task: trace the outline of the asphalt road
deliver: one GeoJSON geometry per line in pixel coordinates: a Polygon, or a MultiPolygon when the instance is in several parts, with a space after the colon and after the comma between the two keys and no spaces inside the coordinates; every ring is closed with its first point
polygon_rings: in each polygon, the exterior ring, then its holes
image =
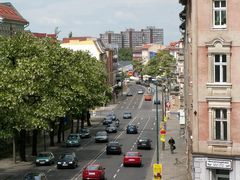
{"type": "Polygon", "coordinates": [[[143,164],[142,167],[123,167],[122,160],[124,155],[106,155],[105,148],[107,143],[95,143],[94,136],[97,131],[103,130],[106,128],[101,123],[91,129],[92,138],[88,139],[83,139],[80,147],[66,148],[64,142],[62,145],[54,147],[50,149],[54,154],[57,159],[62,152],[75,152],[79,160],[79,166],[75,169],[57,169],[56,164],[51,166],[39,166],[37,167],[33,164],[14,171],[8,170],[4,173],[11,173],[11,177],[15,180],[21,179],[26,172],[33,171],[40,171],[46,173],[49,180],[81,180],[82,173],[83,168],[89,163],[101,163],[105,168],[107,180],[145,180],[153,159],[153,155],[156,147],[156,136],[155,117],[156,119],[155,111],[155,107],[151,101],[144,101],[144,98],[142,94],[137,94],[137,89],[142,88],[146,93],[147,89],[145,87],[133,84],[129,86],[129,90],[132,92],[133,96],[127,97],[117,105],[114,111],[120,121],[120,126],[117,133],[109,134],[109,140],[117,140],[122,146],[123,153],[130,151],[139,151],[142,155],[142,160],[143,164]],[[152,150],[137,150],[136,143],[139,137],[146,136],[152,140],[152,150]],[[126,134],[126,127],[129,123],[138,125],[139,134],[126,134]],[[132,119],[123,119],[122,116],[124,111],[131,111],[133,116],[132,119]]]}

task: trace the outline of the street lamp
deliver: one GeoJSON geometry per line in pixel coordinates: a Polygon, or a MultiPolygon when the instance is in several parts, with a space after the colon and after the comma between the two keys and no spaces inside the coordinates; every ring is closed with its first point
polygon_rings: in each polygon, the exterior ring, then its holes
{"type": "Polygon", "coordinates": [[[156,102],[156,128],[157,126],[156,131],[157,145],[157,164],[159,164],[159,126],[158,111],[158,87],[157,89],[158,85],[156,80],[155,86],[156,84],[156,95],[155,96],[156,100],[155,98],[156,102]]]}

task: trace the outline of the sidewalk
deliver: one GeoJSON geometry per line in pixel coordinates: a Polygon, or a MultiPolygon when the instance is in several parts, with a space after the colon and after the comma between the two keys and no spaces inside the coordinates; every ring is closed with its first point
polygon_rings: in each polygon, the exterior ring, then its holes
{"type": "MultiPolygon", "coordinates": [[[[187,180],[187,160],[186,147],[185,138],[182,134],[180,137],[180,127],[176,109],[170,111],[170,117],[168,121],[167,122],[167,129],[165,146],[165,150],[162,150],[162,144],[160,141],[160,163],[162,163],[163,170],[162,175],[162,180],[187,180]],[[168,141],[170,137],[173,137],[176,143],[176,149],[172,155],[170,151],[170,146],[168,145],[168,141]]],[[[146,180],[152,180],[153,178],[153,165],[156,161],[156,152],[155,150],[152,165],[149,169],[146,180]]]]}

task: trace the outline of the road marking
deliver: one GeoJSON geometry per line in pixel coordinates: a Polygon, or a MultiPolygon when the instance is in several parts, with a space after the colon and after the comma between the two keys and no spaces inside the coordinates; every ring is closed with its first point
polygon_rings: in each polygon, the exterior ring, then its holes
{"type": "Polygon", "coordinates": [[[117,173],[119,173],[120,169],[119,170],[118,168],[117,173]]]}
{"type": "Polygon", "coordinates": [[[113,177],[115,179],[117,175],[116,173],[113,177]]]}

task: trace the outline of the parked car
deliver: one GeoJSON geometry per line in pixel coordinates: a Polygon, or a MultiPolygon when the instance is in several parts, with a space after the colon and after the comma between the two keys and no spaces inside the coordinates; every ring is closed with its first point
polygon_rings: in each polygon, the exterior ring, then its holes
{"type": "Polygon", "coordinates": [[[80,143],[81,139],[80,134],[70,134],[67,139],[66,143],[66,147],[76,147],[80,146],[80,143]]]}
{"type": "Polygon", "coordinates": [[[40,165],[49,165],[54,164],[55,158],[52,152],[40,152],[37,156],[35,162],[37,166],[40,165]]]}
{"type": "Polygon", "coordinates": [[[145,92],[141,89],[138,89],[137,93],[139,94],[143,94],[145,92]]]}
{"type": "Polygon", "coordinates": [[[95,142],[108,142],[108,135],[106,131],[99,131],[98,133],[97,131],[95,138],[95,142]]]}
{"type": "Polygon", "coordinates": [[[142,154],[141,156],[139,152],[128,152],[124,155],[123,160],[123,166],[131,166],[129,165],[139,166],[139,168],[142,164],[142,154]]]}
{"type": "Polygon", "coordinates": [[[114,120],[113,123],[111,124],[113,124],[117,127],[118,127],[120,126],[120,122],[118,118],[115,122],[114,120]]]}
{"type": "Polygon", "coordinates": [[[102,124],[105,125],[111,124],[113,122],[112,117],[108,117],[104,118],[104,119],[102,124]]]}
{"type": "Polygon", "coordinates": [[[123,119],[131,119],[132,117],[132,116],[131,112],[124,112],[123,115],[123,119]]]}
{"type": "Polygon", "coordinates": [[[136,125],[131,124],[127,126],[126,133],[129,134],[138,134],[138,129],[137,125],[136,125]]]}
{"type": "Polygon", "coordinates": [[[156,105],[156,104],[160,105],[160,103],[161,105],[160,100],[154,100],[154,104],[156,105]]]}
{"type": "Polygon", "coordinates": [[[107,125],[107,126],[105,130],[107,133],[116,133],[117,132],[117,128],[115,124],[111,124],[107,125]]]}
{"type": "Polygon", "coordinates": [[[90,130],[86,128],[82,128],[82,130],[81,128],[79,134],[81,138],[90,138],[91,137],[90,130]]]}
{"type": "Polygon", "coordinates": [[[101,164],[90,164],[86,166],[83,171],[82,175],[82,179],[85,180],[104,180],[105,178],[105,168],[103,168],[101,164]]]}
{"type": "Polygon", "coordinates": [[[114,141],[112,141],[108,143],[106,147],[106,152],[107,156],[109,154],[121,154],[122,152],[121,146],[118,142],[114,141]]]}
{"type": "Polygon", "coordinates": [[[151,144],[152,140],[149,140],[151,139],[144,137],[142,137],[138,139],[137,144],[137,149],[151,149],[151,144]]]}
{"type": "Polygon", "coordinates": [[[57,167],[58,169],[63,168],[74,168],[78,167],[78,160],[75,154],[76,153],[65,153],[61,155],[60,156],[60,157],[58,161],[57,162],[57,167]]]}
{"type": "Polygon", "coordinates": [[[47,177],[45,173],[41,172],[28,172],[28,173],[24,175],[23,180],[47,180],[47,177]]]}

